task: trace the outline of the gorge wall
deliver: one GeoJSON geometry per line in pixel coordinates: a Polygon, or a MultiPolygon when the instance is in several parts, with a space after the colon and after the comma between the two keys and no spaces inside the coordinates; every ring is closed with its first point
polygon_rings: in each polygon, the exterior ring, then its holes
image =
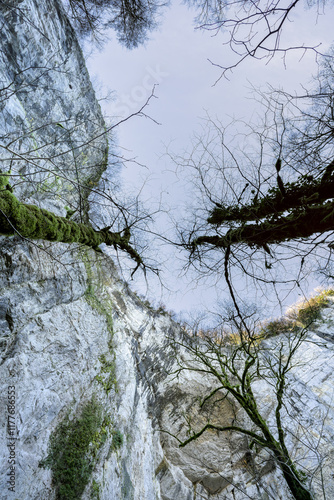
{"type": "Polygon", "coordinates": [[[60,215],[66,216],[66,207],[82,218],[88,210],[86,201],[88,189],[93,187],[107,166],[108,147],[103,117],[92,87],[79,44],[60,2],[49,0],[10,0],[0,3],[0,87],[1,91],[0,102],[1,121],[0,128],[2,143],[0,154],[2,172],[11,171],[11,183],[18,198],[22,201],[40,206],[60,215]]]}
{"type": "MultiPolygon", "coordinates": [[[[108,500],[184,500],[207,499],[216,500],[275,499],[288,500],[292,498],[277,466],[261,449],[250,453],[248,440],[240,435],[207,432],[198,440],[181,449],[169,433],[187,437],[187,417],[197,429],[209,419],[222,425],[232,422],[239,410],[227,399],[203,410],[198,401],[211,387],[211,379],[186,371],[177,378],[171,375],[177,366],[171,342],[181,336],[181,327],[143,303],[119,277],[115,265],[108,257],[77,245],[24,240],[18,235],[9,238],[0,237],[0,499],[13,500],[93,499],[108,500]]],[[[107,147],[104,121],[89,80],[82,54],[74,33],[58,0],[18,0],[0,3],[1,33],[1,172],[11,171],[11,185],[19,198],[63,215],[70,209],[81,214],[91,181],[94,185],[106,165],[107,147]]],[[[312,471],[315,498],[334,498],[333,462],[334,458],[334,306],[329,306],[299,349],[289,379],[285,425],[288,446],[299,466],[312,471]]],[[[261,381],[254,386],[265,418],[272,421],[275,396],[271,386],[261,381]]],[[[281,336],[265,340],[273,358],[281,336]]],[[[187,363],[187,353],[180,348],[179,354],[187,363]]]]}

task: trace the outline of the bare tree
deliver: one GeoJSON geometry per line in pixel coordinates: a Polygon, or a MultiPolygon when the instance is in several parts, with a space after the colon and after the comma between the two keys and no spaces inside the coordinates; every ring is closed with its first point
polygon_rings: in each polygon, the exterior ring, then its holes
{"type": "Polygon", "coordinates": [[[98,42],[103,41],[104,36],[104,32],[107,28],[111,28],[116,31],[117,35],[118,41],[128,48],[134,48],[141,44],[147,39],[149,32],[157,27],[157,18],[160,10],[168,4],[168,2],[162,2],[160,3],[155,0],[78,0],[64,0],[64,4],[71,19],[79,35],[85,37],[89,35],[93,37],[98,42]]]}
{"type": "MultiPolygon", "coordinates": [[[[209,419],[205,425],[195,427],[189,415],[185,415],[186,424],[177,436],[173,434],[181,448],[198,439],[206,432],[243,435],[248,439],[248,464],[252,463],[256,481],[261,486],[256,470],[264,464],[266,452],[268,460],[274,460],[280,469],[293,496],[298,500],[309,500],[314,498],[311,484],[317,476],[317,490],[322,492],[326,499],[326,487],[323,483],[321,472],[326,458],[319,449],[319,443],[312,443],[307,437],[310,430],[305,426],[297,437],[291,425],[293,405],[286,391],[293,380],[293,373],[296,366],[296,356],[303,343],[311,342],[307,330],[318,315],[319,308],[328,303],[328,297],[324,294],[313,301],[307,302],[289,317],[263,325],[259,321],[254,309],[250,309],[241,311],[238,305],[226,308],[225,313],[220,312],[220,323],[211,328],[201,328],[201,324],[186,326],[181,337],[171,339],[178,366],[171,374],[176,378],[184,372],[194,372],[204,377],[209,387],[201,398],[198,410],[204,417],[206,407],[213,407],[226,400],[236,407],[233,419],[225,424],[215,421],[214,413],[208,413],[209,419]],[[262,391],[269,394],[272,402],[270,413],[264,403],[262,391]]],[[[316,429],[312,427],[312,432],[322,434],[322,419],[316,429]]],[[[304,426],[299,418],[292,424],[300,428],[304,426]]]]}
{"type": "MultiPolygon", "coordinates": [[[[190,155],[173,158],[182,173],[188,170],[192,179],[192,202],[187,220],[178,221],[179,244],[188,251],[188,265],[192,265],[205,276],[212,275],[214,280],[224,279],[233,304],[228,315],[222,317],[222,328],[209,331],[192,331],[175,343],[179,366],[176,375],[185,370],[195,371],[212,380],[212,388],[202,400],[201,407],[211,400],[229,398],[242,408],[247,418],[224,425],[211,422],[195,430],[189,421],[189,437],[178,436],[179,444],[182,448],[208,431],[233,432],[248,436],[251,448],[266,449],[280,467],[292,494],[297,499],[313,499],[310,483],[317,470],[321,470],[322,456],[315,469],[299,470],[286,441],[287,432],[286,425],[290,402],[286,390],[296,353],[307,339],[305,328],[310,324],[304,322],[303,327],[292,322],[280,324],[284,333],[269,344],[262,338],[263,333],[254,320],[254,310],[250,313],[243,307],[251,290],[248,278],[252,279],[252,296],[259,287],[265,288],[269,284],[274,287],[274,302],[282,301],[282,291],[296,287],[300,288],[303,280],[317,263],[326,268],[331,256],[334,224],[333,186],[333,148],[332,144],[333,116],[332,63],[326,58],[314,88],[300,96],[293,96],[271,89],[269,93],[260,95],[264,107],[263,121],[257,126],[237,123],[232,133],[220,123],[207,118],[203,135],[198,137],[194,148],[190,155]],[[270,426],[264,415],[253,387],[261,380],[271,386],[276,401],[270,426]],[[189,354],[191,359],[181,359],[183,349],[189,354]],[[246,284],[244,294],[240,293],[241,281],[246,284]]],[[[306,445],[305,439],[301,446],[308,455],[316,454],[316,449],[306,445]]]]}
{"type": "Polygon", "coordinates": [[[333,71],[331,59],[325,59],[312,89],[296,96],[272,89],[259,96],[263,111],[262,120],[253,125],[235,121],[229,127],[209,117],[205,120],[202,134],[196,137],[193,150],[187,155],[171,156],[177,167],[177,171],[184,179],[188,174],[191,197],[188,201],[188,217],[177,221],[178,243],[188,254],[188,265],[192,265],[203,276],[212,276],[215,281],[225,276],[225,258],[229,260],[229,272],[233,274],[232,284],[244,277],[253,279],[267,291],[266,284],[274,287],[275,301],[280,300],[280,288],[284,287],[285,291],[300,288],[312,270],[325,269],[330,261],[333,249],[334,211],[333,198],[334,172],[332,136],[333,132],[333,71]]]}
{"type": "Polygon", "coordinates": [[[281,37],[291,19],[293,12],[298,9],[311,8],[316,10],[318,15],[322,13],[326,2],[316,2],[312,4],[296,0],[285,2],[281,0],[276,1],[268,0],[249,1],[229,0],[223,2],[219,0],[188,0],[188,4],[195,7],[198,11],[196,21],[198,28],[211,31],[216,36],[219,32],[236,57],[235,62],[227,66],[214,63],[223,72],[217,81],[229,71],[235,68],[248,58],[262,59],[266,58],[270,60],[276,54],[281,54],[284,59],[289,51],[299,51],[303,54],[308,51],[312,51],[317,55],[321,54],[320,50],[321,42],[316,45],[308,45],[307,40],[301,39],[299,44],[292,46],[282,44],[281,37]]]}

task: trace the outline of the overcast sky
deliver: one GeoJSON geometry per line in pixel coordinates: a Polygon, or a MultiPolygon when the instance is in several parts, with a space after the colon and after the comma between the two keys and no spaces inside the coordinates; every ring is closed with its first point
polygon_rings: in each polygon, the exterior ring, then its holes
{"type": "MultiPolygon", "coordinates": [[[[301,90],[300,84],[307,85],[316,70],[313,54],[307,54],[300,60],[302,54],[295,52],[288,55],[284,64],[278,55],[266,65],[265,61],[248,60],[228,75],[230,80],[222,79],[214,85],[221,72],[207,60],[224,65],[232,61],[232,55],[228,46],[223,46],[221,36],[194,29],[193,13],[184,6],[176,4],[166,11],[159,30],[152,33],[146,45],[130,51],[120,46],[111,31],[109,41],[100,52],[95,51],[88,60],[88,67],[94,81],[102,86],[102,92],[113,91],[113,101],[101,103],[107,115],[121,119],[138,110],[150,94],[154,84],[158,84],[155,89],[156,99],[151,100],[147,113],[161,125],[156,124],[148,119],[135,117],[118,128],[118,142],[126,157],[136,157],[146,168],[137,168],[131,163],[123,171],[124,182],[138,186],[145,177],[150,176],[142,196],[147,199],[158,199],[160,190],[164,192],[164,199],[177,207],[181,194],[170,173],[172,166],[165,153],[167,147],[177,153],[190,148],[192,134],[201,128],[201,118],[208,114],[213,118],[217,117],[224,123],[230,122],[233,116],[250,122],[259,109],[250,86],[264,87],[267,82],[276,87],[282,87],[290,92],[301,90]]],[[[315,9],[305,10],[301,5],[285,29],[283,43],[300,45],[302,41],[316,45],[322,41],[322,50],[326,51],[332,42],[332,12],[328,8],[327,15],[316,16],[315,9]]],[[[170,264],[171,275],[165,279],[172,292],[163,291],[162,300],[168,307],[178,312],[184,309],[197,310],[202,306],[210,306],[215,299],[216,291],[189,285],[185,278],[178,280],[176,272],[170,264]]],[[[150,297],[158,295],[158,288],[152,283],[150,297]]]]}

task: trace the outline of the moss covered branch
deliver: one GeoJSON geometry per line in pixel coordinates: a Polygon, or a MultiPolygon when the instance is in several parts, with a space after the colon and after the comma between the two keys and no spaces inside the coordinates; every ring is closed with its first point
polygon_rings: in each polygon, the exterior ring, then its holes
{"type": "Polygon", "coordinates": [[[235,229],[231,229],[223,236],[202,236],[195,239],[192,243],[193,248],[203,245],[211,245],[217,248],[221,248],[225,249],[234,244],[243,243],[249,246],[256,246],[261,247],[272,244],[299,238],[306,238],[316,233],[323,233],[334,229],[334,202],[328,202],[323,205],[314,205],[302,207],[293,211],[286,216],[276,217],[258,224],[244,224],[235,229]]]}
{"type": "Polygon", "coordinates": [[[270,189],[267,195],[262,198],[254,197],[251,203],[243,206],[238,205],[226,206],[218,206],[213,209],[207,221],[211,224],[220,225],[231,221],[240,222],[257,221],[270,216],[279,215],[286,211],[311,204],[319,204],[334,197],[334,160],[327,167],[321,178],[315,179],[309,175],[301,176],[296,182],[284,184],[284,196],[280,187],[270,189]]]}
{"type": "Polygon", "coordinates": [[[255,442],[261,446],[266,446],[266,442],[264,438],[254,432],[238,426],[221,426],[210,424],[206,424],[199,432],[195,433],[189,438],[187,440],[183,441],[179,444],[179,447],[184,447],[191,442],[197,440],[202,434],[208,430],[213,430],[221,432],[225,432],[232,431],[240,433],[248,436],[252,438],[255,442]]]}
{"type": "Polygon", "coordinates": [[[7,183],[7,187],[0,190],[0,234],[8,236],[18,234],[23,237],[34,240],[39,239],[68,243],[74,242],[86,245],[96,250],[103,243],[109,246],[113,246],[127,252],[132,259],[139,265],[144,264],[138,252],[129,244],[130,235],[128,230],[125,230],[123,236],[117,232],[109,232],[108,229],[97,231],[87,225],[72,221],[65,217],[58,216],[46,210],[33,205],[25,204],[20,202],[11,191],[10,187],[7,183]]]}

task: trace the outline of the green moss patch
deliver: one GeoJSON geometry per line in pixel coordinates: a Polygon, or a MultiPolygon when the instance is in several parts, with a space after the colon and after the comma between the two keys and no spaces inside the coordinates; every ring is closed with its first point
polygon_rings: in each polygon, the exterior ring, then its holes
{"type": "Polygon", "coordinates": [[[98,260],[95,261],[96,269],[93,269],[90,255],[87,251],[81,251],[79,254],[85,266],[87,277],[87,288],[85,293],[85,297],[88,304],[100,314],[105,316],[110,337],[109,344],[112,340],[113,332],[113,322],[111,313],[112,307],[112,303],[110,299],[105,299],[101,297],[101,290],[103,287],[103,273],[99,264],[98,260]]]}
{"type": "Polygon", "coordinates": [[[83,493],[89,481],[96,462],[98,450],[106,440],[108,436],[108,431],[110,424],[108,418],[103,418],[103,410],[101,405],[93,397],[82,409],[78,417],[71,419],[69,414],[61,421],[50,439],[48,456],[40,463],[40,467],[52,469],[52,484],[55,488],[57,500],[78,500],[83,493]]]}
{"type": "Polygon", "coordinates": [[[94,480],[93,479],[91,490],[91,498],[95,500],[100,500],[100,485],[94,480]]]}
{"type": "Polygon", "coordinates": [[[8,236],[18,234],[26,238],[37,239],[67,243],[80,243],[89,246],[99,252],[99,246],[103,243],[109,246],[113,246],[127,252],[137,263],[137,267],[143,263],[141,258],[134,248],[129,244],[130,235],[129,231],[124,231],[124,236],[117,232],[113,233],[107,228],[100,231],[96,231],[87,224],[77,223],[65,217],[58,216],[47,210],[31,205],[20,202],[11,191],[10,186],[3,189],[4,182],[8,181],[8,176],[2,176],[0,183],[0,234],[8,236]]]}
{"type": "Polygon", "coordinates": [[[330,297],[334,297],[334,289],[326,289],[315,296],[301,302],[290,309],[285,317],[279,318],[264,324],[263,328],[261,329],[260,336],[267,338],[281,334],[300,330],[300,328],[309,328],[313,323],[321,318],[321,310],[329,305],[330,301],[330,297]]]}
{"type": "Polygon", "coordinates": [[[118,430],[113,430],[112,433],[113,438],[112,439],[112,450],[115,451],[121,447],[123,443],[123,434],[118,430]]]}
{"type": "Polygon", "coordinates": [[[291,315],[295,317],[296,321],[304,327],[306,327],[310,325],[321,317],[321,310],[329,305],[330,301],[329,297],[334,296],[334,290],[328,289],[329,290],[324,290],[319,294],[304,301],[300,304],[296,306],[291,315]]]}
{"type": "MultiPolygon", "coordinates": [[[[107,359],[106,355],[102,354],[99,358],[100,363],[101,361],[101,370],[100,374],[95,377],[95,378],[102,386],[106,392],[108,394],[113,387],[117,391],[116,368],[114,359],[107,359]]],[[[108,357],[114,356],[114,352],[111,352],[108,357]]]]}
{"type": "Polygon", "coordinates": [[[113,322],[111,313],[112,307],[111,299],[102,297],[101,291],[103,288],[103,280],[100,274],[102,272],[98,265],[98,261],[96,262],[97,266],[96,270],[93,270],[92,265],[87,252],[82,252],[81,257],[85,265],[87,276],[87,288],[85,294],[86,300],[91,307],[97,311],[100,315],[105,317],[109,334],[108,345],[109,350],[105,353],[98,357],[101,364],[101,369],[99,374],[95,378],[102,386],[105,391],[108,394],[112,388],[117,389],[116,371],[115,360],[115,355],[112,344],[113,336],[113,322]]]}
{"type": "Polygon", "coordinates": [[[0,172],[0,189],[5,189],[9,182],[10,172],[6,172],[4,173],[0,172]]]}

